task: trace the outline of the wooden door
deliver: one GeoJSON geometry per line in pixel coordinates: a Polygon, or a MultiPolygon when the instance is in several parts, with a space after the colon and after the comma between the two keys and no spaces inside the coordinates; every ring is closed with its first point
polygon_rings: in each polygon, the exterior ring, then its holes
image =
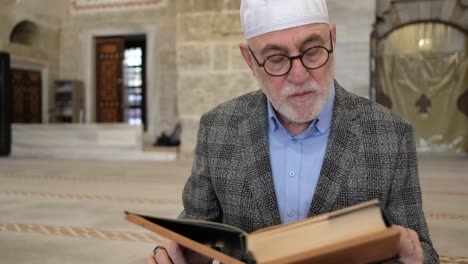
{"type": "Polygon", "coordinates": [[[12,90],[12,103],[13,101],[12,110],[12,123],[42,123],[42,97],[41,76],[40,72],[13,69],[11,70],[12,90]]]}
{"type": "Polygon", "coordinates": [[[122,66],[124,55],[124,38],[98,38],[96,41],[96,53],[97,57],[96,64],[96,121],[100,123],[111,123],[122,122],[122,89],[122,66]]]}

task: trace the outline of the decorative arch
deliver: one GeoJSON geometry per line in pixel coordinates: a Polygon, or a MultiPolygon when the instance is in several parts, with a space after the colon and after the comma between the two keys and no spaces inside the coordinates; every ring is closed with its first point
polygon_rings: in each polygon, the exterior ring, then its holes
{"type": "Polygon", "coordinates": [[[10,34],[10,43],[14,43],[19,44],[31,46],[38,40],[39,36],[39,28],[35,23],[28,20],[23,20],[15,25],[12,30],[10,34]]]}
{"type": "Polygon", "coordinates": [[[429,22],[436,22],[448,24],[461,30],[468,34],[468,0],[382,0],[378,0],[376,6],[376,21],[374,25],[375,35],[378,38],[384,38],[392,31],[405,25],[416,23],[429,22]]]}
{"type": "Polygon", "coordinates": [[[468,0],[377,0],[376,11],[376,19],[371,37],[370,98],[386,106],[399,114],[416,128],[416,144],[419,152],[468,152],[468,124],[467,119],[468,91],[466,85],[468,78],[468,0]]]}

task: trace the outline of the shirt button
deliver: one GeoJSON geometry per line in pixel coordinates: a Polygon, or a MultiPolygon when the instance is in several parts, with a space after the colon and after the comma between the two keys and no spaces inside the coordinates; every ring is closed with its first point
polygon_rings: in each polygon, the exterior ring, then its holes
{"type": "Polygon", "coordinates": [[[290,217],[293,217],[294,215],[294,211],[290,210],[288,213],[289,218],[290,217]]]}
{"type": "Polygon", "coordinates": [[[294,177],[295,176],[295,172],[294,171],[290,171],[289,174],[290,177],[294,177]]]}
{"type": "Polygon", "coordinates": [[[296,138],[292,138],[292,141],[293,143],[297,143],[298,140],[296,138]]]}

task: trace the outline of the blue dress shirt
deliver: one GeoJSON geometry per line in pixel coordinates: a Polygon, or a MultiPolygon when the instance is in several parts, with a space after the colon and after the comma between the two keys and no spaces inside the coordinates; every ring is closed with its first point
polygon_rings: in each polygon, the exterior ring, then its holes
{"type": "Polygon", "coordinates": [[[268,130],[270,157],[274,183],[281,220],[282,223],[288,223],[303,219],[307,217],[318,180],[325,155],[331,124],[335,94],[335,88],[333,82],[329,98],[320,114],[303,133],[295,136],[288,132],[279,121],[274,111],[270,102],[268,100],[268,130]]]}

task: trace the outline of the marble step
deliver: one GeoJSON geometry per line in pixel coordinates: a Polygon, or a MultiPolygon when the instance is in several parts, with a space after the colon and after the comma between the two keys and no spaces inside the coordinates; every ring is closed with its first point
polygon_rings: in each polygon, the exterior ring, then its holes
{"type": "Polygon", "coordinates": [[[20,158],[41,158],[101,160],[173,160],[177,158],[177,152],[173,151],[144,151],[142,144],[142,126],[132,126],[125,124],[12,124],[12,152],[10,156],[20,158]]]}

